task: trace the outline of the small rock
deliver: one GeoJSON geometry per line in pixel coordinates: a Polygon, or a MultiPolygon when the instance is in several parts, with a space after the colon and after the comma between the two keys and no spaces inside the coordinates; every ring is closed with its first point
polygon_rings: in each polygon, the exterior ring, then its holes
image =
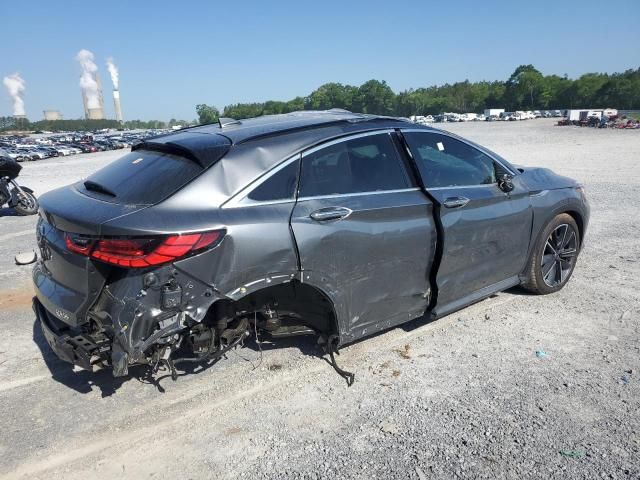
{"type": "Polygon", "coordinates": [[[380,423],[380,429],[385,433],[396,435],[400,433],[400,431],[399,427],[388,419],[385,420],[380,423]]]}

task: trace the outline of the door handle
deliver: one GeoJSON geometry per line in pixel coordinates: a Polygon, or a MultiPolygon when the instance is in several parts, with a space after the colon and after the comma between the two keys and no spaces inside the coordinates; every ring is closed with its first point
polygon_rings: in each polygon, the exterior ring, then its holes
{"type": "Polygon", "coordinates": [[[458,208],[463,207],[470,201],[468,198],[460,196],[455,196],[457,197],[449,197],[444,200],[443,205],[447,208],[458,208]]]}
{"type": "Polygon", "coordinates": [[[342,219],[348,217],[353,211],[349,209],[344,207],[327,207],[315,211],[310,214],[310,218],[316,221],[325,221],[342,219]]]}

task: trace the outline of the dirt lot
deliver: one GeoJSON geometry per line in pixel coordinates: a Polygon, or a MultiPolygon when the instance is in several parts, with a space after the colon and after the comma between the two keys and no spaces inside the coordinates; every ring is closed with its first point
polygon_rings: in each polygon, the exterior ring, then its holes
{"type": "MultiPolygon", "coordinates": [[[[45,344],[30,308],[29,267],[16,267],[12,255],[34,247],[34,218],[0,217],[0,427],[0,474],[8,478],[366,478],[640,478],[640,184],[640,132],[554,127],[553,122],[541,119],[524,122],[452,124],[445,127],[492,148],[516,164],[545,166],[584,182],[592,205],[591,225],[574,275],[564,291],[540,298],[515,289],[432,323],[415,322],[345,348],[338,360],[358,377],[350,389],[321,358],[312,341],[292,342],[261,352],[247,347],[208,370],[150,384],[139,373],[117,381],[107,373],[76,372],[56,359],[45,344]]],[[[112,152],[26,164],[21,180],[39,192],[76,180],[116,157],[112,152]]]]}

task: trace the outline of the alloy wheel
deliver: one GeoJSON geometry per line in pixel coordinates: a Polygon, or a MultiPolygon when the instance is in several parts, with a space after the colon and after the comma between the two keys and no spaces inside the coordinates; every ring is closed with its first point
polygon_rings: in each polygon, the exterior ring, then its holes
{"type": "Polygon", "coordinates": [[[541,262],[542,277],[546,285],[550,287],[557,287],[565,282],[574,267],[577,256],[577,236],[573,227],[567,224],[561,224],[554,229],[548,238],[545,244],[541,262]]]}

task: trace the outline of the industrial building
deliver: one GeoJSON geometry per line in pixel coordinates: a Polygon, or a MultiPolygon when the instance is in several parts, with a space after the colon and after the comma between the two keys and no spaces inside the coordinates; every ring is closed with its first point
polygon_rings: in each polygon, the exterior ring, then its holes
{"type": "Polygon", "coordinates": [[[63,117],[59,110],[43,110],[44,120],[49,121],[54,121],[61,120],[64,118],[63,117]]]}

